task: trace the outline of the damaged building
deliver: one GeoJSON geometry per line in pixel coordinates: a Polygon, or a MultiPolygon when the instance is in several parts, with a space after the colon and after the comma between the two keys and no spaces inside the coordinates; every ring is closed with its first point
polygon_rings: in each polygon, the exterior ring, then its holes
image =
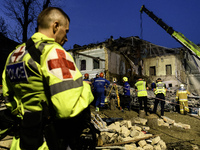
{"type": "Polygon", "coordinates": [[[136,36],[133,36],[125,38],[121,37],[114,40],[112,36],[104,42],[94,44],[84,45],[85,46],[74,45],[74,48],[67,51],[72,54],[78,68],[84,76],[85,72],[90,75],[90,79],[95,77],[96,73],[104,72],[106,78],[111,82],[113,78],[117,78],[118,84],[122,83],[122,77],[126,75],[129,79],[129,82],[133,87],[138,75],[142,75],[147,81],[150,87],[151,82],[156,80],[158,77],[162,78],[163,82],[166,83],[167,88],[172,89],[177,89],[180,83],[184,83],[188,88],[192,89],[191,93],[192,92],[199,94],[199,90],[198,86],[194,86],[199,82],[199,72],[195,64],[198,60],[194,63],[194,59],[187,50],[187,49],[182,47],[178,48],[167,48],[162,46],[156,45],[147,41],[143,40],[136,36]]]}

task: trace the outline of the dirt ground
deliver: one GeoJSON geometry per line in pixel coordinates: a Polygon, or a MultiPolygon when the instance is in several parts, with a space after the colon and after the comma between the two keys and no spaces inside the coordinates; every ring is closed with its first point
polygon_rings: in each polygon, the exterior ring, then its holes
{"type": "MultiPolygon", "coordinates": [[[[197,146],[198,146],[200,150],[200,117],[196,117],[188,115],[182,115],[176,112],[165,112],[165,116],[171,119],[175,120],[176,123],[180,122],[184,124],[187,124],[191,126],[191,129],[184,129],[177,127],[171,126],[170,128],[163,126],[159,126],[155,128],[150,128],[149,134],[150,133],[154,135],[159,135],[162,140],[166,143],[167,147],[168,150],[193,150],[194,148],[192,147],[197,146]]],[[[99,114],[103,114],[103,116],[105,116],[109,118],[123,118],[123,120],[130,120],[134,118],[138,117],[138,110],[136,109],[122,111],[116,108],[115,110],[106,109],[100,110],[99,114]]],[[[0,142],[0,149],[4,150],[8,148],[5,147],[9,147],[11,143],[12,139],[13,138],[8,136],[0,142]]],[[[91,112],[95,112],[95,107],[91,106],[91,112]]],[[[147,119],[148,116],[144,117],[147,119]]]]}
{"type": "MultiPolygon", "coordinates": [[[[182,115],[178,113],[173,111],[174,112],[165,112],[165,116],[171,119],[175,120],[176,123],[182,122],[181,123],[190,125],[191,129],[183,129],[178,127],[172,126],[170,128],[163,126],[159,126],[155,128],[150,128],[150,133],[154,135],[160,135],[161,139],[166,143],[167,147],[168,150],[192,150],[194,146],[198,146],[200,150],[200,117],[196,117],[188,115],[182,115]]],[[[123,113],[121,110],[117,109],[113,110],[108,109],[104,109],[99,111],[99,113],[104,115],[110,118],[123,118],[123,120],[129,120],[133,118],[138,117],[138,109],[126,110],[123,113]]],[[[95,111],[93,107],[91,107],[91,111],[95,111]]],[[[147,118],[148,116],[144,117],[147,118]]]]}

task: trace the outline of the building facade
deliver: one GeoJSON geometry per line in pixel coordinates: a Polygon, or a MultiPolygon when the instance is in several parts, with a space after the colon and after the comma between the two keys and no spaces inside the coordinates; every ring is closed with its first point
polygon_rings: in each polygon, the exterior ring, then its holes
{"type": "Polygon", "coordinates": [[[96,44],[92,44],[81,46],[77,46],[67,52],[72,54],[79,69],[83,75],[87,72],[90,76],[90,79],[95,77],[96,73],[105,72],[105,78],[111,81],[116,78],[119,83],[122,83],[123,76],[127,76],[129,79],[129,83],[134,86],[138,76],[143,76],[147,82],[150,87],[151,82],[156,81],[157,78],[161,78],[168,88],[172,88],[177,89],[182,82],[186,87],[195,89],[195,92],[198,93],[198,88],[191,86],[200,82],[199,72],[197,72],[195,68],[194,63],[187,52],[185,48],[168,48],[157,45],[143,40],[138,37],[133,37],[121,38],[114,40],[111,36],[111,38],[101,43],[96,44]]]}

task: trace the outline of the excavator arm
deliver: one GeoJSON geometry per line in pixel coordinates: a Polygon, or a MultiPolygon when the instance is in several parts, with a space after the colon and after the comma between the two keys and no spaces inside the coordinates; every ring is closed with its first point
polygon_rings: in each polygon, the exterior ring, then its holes
{"type": "Polygon", "coordinates": [[[182,33],[175,31],[172,27],[168,26],[165,22],[162,21],[162,19],[157,17],[154,13],[150,11],[143,5],[140,10],[141,13],[145,12],[150,18],[151,18],[159,25],[168,33],[181,44],[185,47],[194,55],[200,60],[200,47],[195,44],[184,36],[182,33]]]}

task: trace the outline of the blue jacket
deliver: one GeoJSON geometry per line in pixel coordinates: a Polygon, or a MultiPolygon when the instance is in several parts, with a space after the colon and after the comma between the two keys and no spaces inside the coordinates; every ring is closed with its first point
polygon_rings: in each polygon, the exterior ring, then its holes
{"type": "Polygon", "coordinates": [[[109,84],[111,83],[107,80],[101,77],[97,78],[94,82],[94,87],[96,92],[104,92],[105,88],[105,86],[111,85],[109,84]]]}
{"type": "Polygon", "coordinates": [[[123,90],[125,96],[126,95],[130,96],[130,84],[127,82],[125,82],[123,88],[124,86],[123,90]]]}
{"type": "Polygon", "coordinates": [[[91,81],[88,79],[83,79],[83,81],[91,81]]]}

